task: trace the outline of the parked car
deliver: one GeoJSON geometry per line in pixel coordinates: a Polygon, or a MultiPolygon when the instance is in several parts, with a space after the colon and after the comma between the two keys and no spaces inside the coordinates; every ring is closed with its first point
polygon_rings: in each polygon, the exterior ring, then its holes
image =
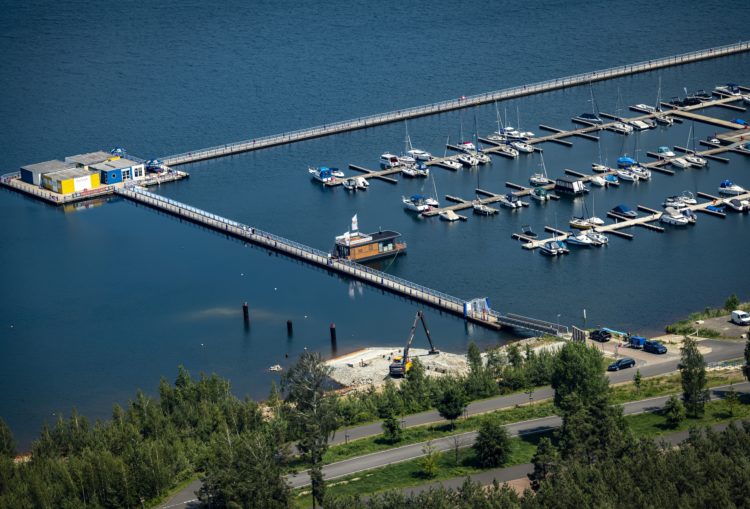
{"type": "Polygon", "coordinates": [[[619,371],[619,370],[633,367],[636,364],[634,359],[628,357],[624,357],[616,361],[608,366],[607,370],[610,371],[619,371]]]}
{"type": "Polygon", "coordinates": [[[750,314],[741,310],[732,311],[731,317],[731,321],[738,325],[750,325],[750,314]]]}
{"type": "Polygon", "coordinates": [[[612,338],[612,334],[608,331],[602,329],[598,330],[590,331],[589,338],[592,340],[600,342],[607,342],[612,338]]]}
{"type": "Polygon", "coordinates": [[[643,345],[643,351],[645,352],[657,354],[667,354],[667,349],[664,345],[657,341],[650,340],[646,340],[643,345]]]}

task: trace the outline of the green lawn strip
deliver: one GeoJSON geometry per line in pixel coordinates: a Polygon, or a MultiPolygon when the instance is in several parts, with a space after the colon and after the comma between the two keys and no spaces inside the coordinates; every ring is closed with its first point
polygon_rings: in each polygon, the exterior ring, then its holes
{"type": "MultiPolygon", "coordinates": [[[[371,495],[385,490],[409,487],[441,480],[470,475],[485,470],[476,464],[473,448],[459,449],[458,463],[454,451],[449,451],[439,454],[439,469],[434,477],[425,477],[422,473],[421,458],[410,460],[332,480],[327,483],[327,491],[339,495],[371,495]]],[[[530,462],[540,438],[550,434],[535,434],[511,439],[512,452],[506,467],[530,462]]],[[[312,503],[309,488],[294,490],[296,498],[296,506],[302,508],[311,507],[312,503]]]]}
{"type": "Polygon", "coordinates": [[[676,427],[670,427],[667,423],[666,417],[660,412],[652,412],[629,416],[625,418],[630,428],[637,437],[652,437],[687,430],[693,427],[705,427],[734,420],[747,419],[750,415],[750,403],[737,403],[732,410],[726,400],[717,400],[706,403],[704,416],[697,418],[688,418],[684,420],[676,427]]]}
{"type": "MultiPolygon", "coordinates": [[[[631,381],[621,385],[613,386],[610,399],[613,404],[620,404],[637,400],[646,399],[667,395],[681,393],[682,390],[679,372],[674,374],[642,379],[640,390],[636,389],[635,385],[631,381]]],[[[713,387],[743,382],[744,378],[742,374],[739,370],[729,370],[725,371],[711,371],[707,372],[707,382],[709,387],[713,387]]]]}
{"type": "MultiPolygon", "coordinates": [[[[331,446],[324,457],[324,464],[331,463],[354,457],[381,451],[397,447],[439,438],[478,429],[482,419],[490,417],[500,423],[505,424],[554,415],[554,407],[550,401],[546,401],[499,410],[485,414],[457,420],[455,430],[445,423],[411,427],[403,429],[401,440],[394,443],[388,442],[380,435],[363,438],[348,443],[331,446]]],[[[637,400],[679,393],[681,389],[679,374],[642,379],[640,392],[631,382],[612,387],[612,404],[620,404],[637,400]]],[[[709,387],[719,386],[744,381],[740,370],[708,372],[707,377],[709,387]]],[[[289,469],[304,470],[308,465],[301,459],[295,459],[289,465],[289,469]]]]}
{"type": "MultiPolygon", "coordinates": [[[[707,308],[703,311],[690,314],[687,318],[668,325],[665,329],[667,333],[676,334],[696,334],[701,337],[718,338],[722,336],[720,332],[712,329],[700,327],[696,325],[696,321],[725,316],[729,316],[730,312],[724,309],[707,308]]],[[[741,303],[737,308],[746,311],[750,311],[750,303],[741,303]]]]}

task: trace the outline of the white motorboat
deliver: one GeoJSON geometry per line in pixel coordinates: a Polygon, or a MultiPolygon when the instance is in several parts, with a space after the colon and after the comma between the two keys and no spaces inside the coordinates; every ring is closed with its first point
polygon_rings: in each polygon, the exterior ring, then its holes
{"type": "Polygon", "coordinates": [[[506,135],[502,132],[493,132],[487,136],[487,139],[499,143],[504,142],[507,140],[506,135]]]}
{"type": "Polygon", "coordinates": [[[601,226],[605,224],[604,220],[596,216],[589,216],[587,219],[589,223],[595,227],[597,226],[601,226]]]}
{"type": "Polygon", "coordinates": [[[706,142],[713,145],[719,146],[721,145],[721,141],[718,138],[714,137],[708,137],[706,140],[706,142]]]}
{"type": "Polygon", "coordinates": [[[689,218],[684,215],[678,210],[672,207],[668,207],[665,211],[660,217],[660,221],[667,224],[678,226],[684,226],[689,224],[690,222],[689,218]]]}
{"type": "Polygon", "coordinates": [[[369,187],[369,183],[367,179],[363,177],[359,176],[355,177],[356,189],[359,190],[367,190],[369,187]]]}
{"type": "Polygon", "coordinates": [[[454,159],[444,159],[440,164],[453,170],[458,170],[462,168],[463,166],[464,165],[460,162],[454,159]]]}
{"type": "Polygon", "coordinates": [[[690,165],[698,167],[705,167],[708,163],[706,159],[696,155],[686,155],[688,156],[684,156],[684,158],[690,165]]]}
{"type": "Polygon", "coordinates": [[[724,204],[733,210],[737,212],[744,212],[746,209],[744,202],[736,198],[727,198],[722,200],[723,205],[724,204]]]}
{"type": "Polygon", "coordinates": [[[398,156],[390,153],[383,153],[380,158],[380,166],[385,169],[393,168],[399,166],[400,162],[398,156]]]}
{"type": "Polygon", "coordinates": [[[401,170],[401,174],[407,177],[414,178],[418,176],[418,174],[417,169],[415,165],[410,165],[408,166],[402,166],[400,172],[401,170]]]}
{"type": "Polygon", "coordinates": [[[696,205],[698,202],[695,196],[692,192],[685,190],[687,191],[683,191],[680,195],[681,201],[687,205],[696,205]]]}
{"type": "Polygon", "coordinates": [[[400,165],[416,165],[416,159],[408,155],[403,155],[403,154],[397,158],[400,165]]]}
{"type": "Polygon", "coordinates": [[[431,209],[431,208],[426,202],[427,197],[420,195],[413,195],[409,197],[402,196],[402,201],[404,205],[405,209],[412,211],[421,213],[431,209]]]}
{"type": "Polygon", "coordinates": [[[473,154],[477,152],[476,146],[472,142],[468,141],[465,141],[460,143],[457,147],[460,151],[470,154],[473,154]]]}
{"type": "Polygon", "coordinates": [[[492,161],[491,160],[490,156],[480,151],[472,155],[477,159],[477,160],[479,164],[488,164],[492,161]]]}
{"type": "Polygon", "coordinates": [[[343,187],[347,190],[351,191],[355,191],[357,190],[357,186],[356,179],[352,177],[345,179],[342,183],[343,187]]]}
{"type": "Polygon", "coordinates": [[[417,149],[411,149],[407,151],[408,155],[417,161],[429,161],[433,159],[433,157],[430,153],[423,150],[417,149]]]}
{"type": "Polygon", "coordinates": [[[343,171],[337,168],[330,168],[332,176],[338,178],[345,178],[345,175],[343,171]]]}
{"type": "Polygon", "coordinates": [[[632,120],[628,122],[630,126],[632,126],[634,130],[636,130],[640,131],[649,129],[651,126],[647,123],[641,120],[632,120]]]}
{"type": "Polygon", "coordinates": [[[613,169],[607,166],[602,164],[592,163],[592,170],[597,173],[600,173],[613,171],[613,169]]]}
{"type": "Polygon", "coordinates": [[[589,179],[590,183],[595,186],[600,187],[605,187],[607,183],[606,182],[604,178],[600,176],[594,176],[589,179]]]}
{"type": "Polygon", "coordinates": [[[743,96],[743,103],[749,105],[750,105],[750,95],[746,94],[744,95],[743,96]]]}
{"type": "Polygon", "coordinates": [[[308,170],[309,174],[311,174],[313,179],[319,182],[324,183],[332,182],[335,178],[333,174],[331,169],[327,167],[309,167],[308,170]]]}
{"type": "Polygon", "coordinates": [[[674,124],[674,121],[672,117],[668,115],[659,115],[654,117],[654,120],[659,124],[670,126],[674,124]]]}
{"type": "Polygon", "coordinates": [[[670,207],[678,209],[684,207],[688,205],[685,201],[683,201],[682,197],[677,195],[671,196],[666,198],[662,204],[662,206],[666,208],[670,207]]]}
{"type": "Polygon", "coordinates": [[[582,247],[589,247],[593,246],[593,241],[586,233],[580,232],[578,233],[570,232],[568,236],[565,241],[569,244],[582,247]]]}
{"type": "Polygon", "coordinates": [[[724,95],[735,96],[741,96],[742,94],[740,89],[738,85],[733,83],[728,83],[725,85],[717,86],[713,89],[720,94],[724,95]]]}
{"type": "Polygon", "coordinates": [[[722,181],[718,190],[719,193],[725,195],[739,195],[745,193],[746,191],[744,188],[736,184],[729,180],[722,181]]]}
{"type": "Polygon", "coordinates": [[[520,152],[528,153],[532,153],[535,151],[534,150],[533,146],[522,141],[514,141],[510,143],[511,146],[520,152]]]}
{"type": "Polygon", "coordinates": [[[499,210],[482,203],[478,198],[472,202],[473,209],[475,214],[483,215],[487,216],[495,214],[499,212],[499,210]]]}
{"type": "Polygon", "coordinates": [[[523,207],[518,197],[511,193],[507,194],[499,197],[499,203],[503,206],[514,209],[523,207]]]}
{"type": "Polygon", "coordinates": [[[633,166],[628,169],[638,176],[639,180],[650,180],[652,175],[650,170],[642,166],[638,165],[633,166]]]}
{"type": "Polygon", "coordinates": [[[681,157],[677,157],[670,160],[670,164],[677,167],[682,169],[686,169],[690,167],[691,165],[687,160],[686,158],[681,157]]]}
{"type": "Polygon", "coordinates": [[[440,219],[445,221],[452,222],[453,222],[458,220],[462,218],[452,210],[445,210],[447,211],[443,211],[439,212],[440,219]]]}
{"type": "Polygon", "coordinates": [[[622,122],[613,122],[609,127],[609,129],[617,133],[622,134],[631,134],[633,131],[633,127],[629,125],[622,122]]]}
{"type": "Polygon", "coordinates": [[[600,246],[608,244],[609,238],[605,235],[600,233],[593,230],[589,230],[584,233],[591,241],[594,246],[600,246]]]}
{"type": "Polygon", "coordinates": [[[636,182],[640,179],[635,173],[628,169],[617,169],[616,172],[619,179],[625,181],[636,182]]]}
{"type": "Polygon", "coordinates": [[[657,154],[659,158],[668,158],[675,157],[676,154],[667,146],[660,146],[657,150],[657,154]]]}
{"type": "Polygon", "coordinates": [[[540,252],[545,255],[550,256],[558,256],[564,254],[564,252],[558,241],[554,240],[546,242],[539,246],[540,252]]]}
{"type": "Polygon", "coordinates": [[[538,187],[533,189],[529,195],[533,199],[542,202],[548,201],[550,199],[547,190],[541,187],[538,187]]]}
{"type": "Polygon", "coordinates": [[[638,104],[633,107],[637,110],[648,113],[654,113],[658,110],[653,106],[645,104],[638,104]]]}
{"type": "Polygon", "coordinates": [[[479,163],[478,159],[472,155],[468,154],[469,153],[465,153],[458,156],[457,160],[465,166],[470,167],[476,167],[479,163]]]}

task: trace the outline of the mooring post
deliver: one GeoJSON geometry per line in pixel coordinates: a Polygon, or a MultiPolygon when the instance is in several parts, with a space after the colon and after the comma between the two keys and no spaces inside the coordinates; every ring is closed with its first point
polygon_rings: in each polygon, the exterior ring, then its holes
{"type": "Polygon", "coordinates": [[[337,338],[336,331],[336,327],[335,323],[331,323],[330,326],[330,335],[331,343],[335,345],[337,338]]]}
{"type": "Polygon", "coordinates": [[[293,335],[293,324],[292,320],[287,320],[287,333],[288,337],[292,337],[293,335]]]}
{"type": "Polygon", "coordinates": [[[243,313],[243,317],[245,324],[249,323],[249,306],[247,302],[244,302],[242,306],[243,313]]]}

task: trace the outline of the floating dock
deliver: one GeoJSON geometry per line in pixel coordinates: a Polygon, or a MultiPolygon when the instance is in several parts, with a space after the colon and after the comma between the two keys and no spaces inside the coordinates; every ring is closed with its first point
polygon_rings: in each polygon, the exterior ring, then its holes
{"type": "Polygon", "coordinates": [[[353,119],[275,135],[261,137],[158,158],[168,165],[173,166],[286,144],[332,135],[449,111],[572,87],[673,66],[750,51],[750,42],[739,43],[625,65],[501,90],[444,101],[436,103],[353,119]]]}

